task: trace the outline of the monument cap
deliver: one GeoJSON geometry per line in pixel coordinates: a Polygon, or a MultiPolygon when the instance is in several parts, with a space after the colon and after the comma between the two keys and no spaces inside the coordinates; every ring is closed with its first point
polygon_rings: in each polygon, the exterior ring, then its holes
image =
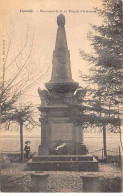
{"type": "Polygon", "coordinates": [[[57,16],[57,22],[58,26],[62,25],[63,27],[65,24],[65,16],[63,14],[59,14],[61,15],[57,16]]]}

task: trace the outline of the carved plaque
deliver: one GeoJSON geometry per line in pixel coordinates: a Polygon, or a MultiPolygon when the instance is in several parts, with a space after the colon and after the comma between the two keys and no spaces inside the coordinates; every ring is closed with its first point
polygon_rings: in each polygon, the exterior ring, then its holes
{"type": "Polygon", "coordinates": [[[51,126],[51,139],[54,140],[72,140],[73,128],[73,124],[71,123],[52,123],[51,126]]]}

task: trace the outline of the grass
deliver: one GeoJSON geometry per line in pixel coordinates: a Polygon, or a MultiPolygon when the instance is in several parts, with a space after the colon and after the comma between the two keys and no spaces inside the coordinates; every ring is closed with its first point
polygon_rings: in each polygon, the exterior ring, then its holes
{"type": "MultiPolygon", "coordinates": [[[[92,135],[86,136],[88,135],[84,134],[84,142],[87,147],[89,151],[92,155],[97,155],[100,159],[102,155],[102,151],[101,150],[98,152],[94,152],[100,149],[102,149],[103,145],[102,135],[94,136],[95,135],[90,136],[92,135]]],[[[4,137],[2,139],[2,146],[1,144],[2,151],[20,151],[20,140],[19,136],[15,138],[9,137],[10,138],[4,137]]],[[[108,155],[116,155],[120,152],[118,152],[119,144],[119,138],[115,133],[113,136],[107,137],[107,145],[108,155]],[[110,152],[111,151],[113,152],[110,152]]],[[[38,137],[34,137],[36,138],[30,137],[24,137],[24,145],[26,140],[30,140],[31,142],[31,151],[33,152],[37,152],[38,148],[38,147],[40,144],[41,140],[40,136],[38,137]]]]}

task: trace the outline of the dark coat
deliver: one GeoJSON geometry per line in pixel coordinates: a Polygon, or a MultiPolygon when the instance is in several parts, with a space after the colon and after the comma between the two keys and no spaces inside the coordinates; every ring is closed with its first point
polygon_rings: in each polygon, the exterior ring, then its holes
{"type": "Polygon", "coordinates": [[[24,151],[25,150],[26,152],[30,152],[30,146],[25,145],[24,151]]]}

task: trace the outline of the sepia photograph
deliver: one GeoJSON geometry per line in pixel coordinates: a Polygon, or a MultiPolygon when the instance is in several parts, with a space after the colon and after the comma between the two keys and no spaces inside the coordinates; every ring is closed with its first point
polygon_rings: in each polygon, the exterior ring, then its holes
{"type": "Polygon", "coordinates": [[[1,193],[119,193],[123,192],[123,156],[122,113],[123,109],[122,104],[122,33],[122,0],[23,0],[19,1],[15,0],[0,0],[0,65],[0,170],[0,189],[1,193]]]}

